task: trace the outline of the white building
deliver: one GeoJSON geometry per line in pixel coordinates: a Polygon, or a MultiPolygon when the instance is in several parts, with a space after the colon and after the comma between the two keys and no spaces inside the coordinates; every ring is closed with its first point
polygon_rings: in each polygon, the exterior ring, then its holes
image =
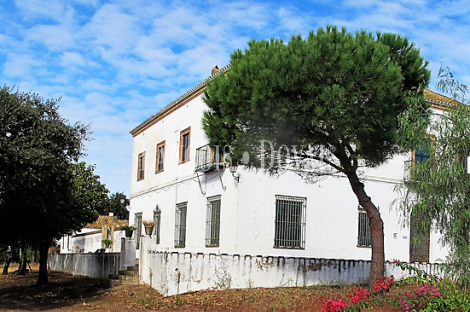
{"type": "Polygon", "coordinates": [[[111,213],[108,215],[100,215],[95,222],[86,224],[86,226],[80,231],[76,232],[71,235],[65,235],[57,242],[60,247],[60,253],[93,253],[100,249],[106,250],[106,252],[121,252],[121,239],[125,237],[125,232],[120,228],[128,224],[128,220],[119,220],[111,213]],[[103,240],[108,240],[112,241],[111,245],[106,249],[103,243],[103,240]]]}
{"type": "MultiPolygon", "coordinates": [[[[369,269],[360,267],[363,273],[356,273],[359,263],[367,263],[371,260],[370,233],[366,213],[361,209],[346,177],[341,175],[333,176],[315,184],[306,184],[296,173],[288,172],[278,178],[238,167],[235,173],[224,167],[218,171],[200,122],[207,107],[203,101],[203,91],[206,85],[205,80],[162,109],[131,131],[133,138],[133,151],[130,223],[139,229],[136,234],[144,234],[142,221],[156,220],[153,237],[143,237],[137,251],[140,261],[141,282],[149,284],[167,294],[171,294],[211,287],[227,287],[268,286],[310,284],[330,280],[353,281],[363,278],[369,269]],[[315,276],[325,263],[336,270],[343,265],[343,273],[330,278],[331,272],[320,276],[315,276]],[[357,260],[345,266],[340,260],[357,260]],[[332,261],[339,261],[337,265],[332,265],[332,261]]],[[[366,170],[362,176],[366,191],[380,211],[384,223],[385,245],[385,260],[436,262],[446,257],[447,249],[439,243],[439,234],[433,230],[418,248],[411,245],[414,231],[400,223],[399,213],[391,204],[397,197],[394,187],[403,181],[408,163],[415,157],[415,152],[405,156],[397,156],[378,168],[366,170]]],[[[426,96],[436,110],[446,98],[426,89],[426,96]]]]}

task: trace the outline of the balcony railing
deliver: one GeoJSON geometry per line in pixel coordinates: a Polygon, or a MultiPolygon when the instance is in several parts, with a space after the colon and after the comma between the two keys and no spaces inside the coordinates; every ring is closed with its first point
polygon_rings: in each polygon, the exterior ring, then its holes
{"type": "Polygon", "coordinates": [[[203,146],[196,149],[195,171],[199,171],[206,172],[225,167],[225,164],[223,159],[223,155],[220,150],[217,154],[217,150],[212,149],[208,144],[203,146]]]}

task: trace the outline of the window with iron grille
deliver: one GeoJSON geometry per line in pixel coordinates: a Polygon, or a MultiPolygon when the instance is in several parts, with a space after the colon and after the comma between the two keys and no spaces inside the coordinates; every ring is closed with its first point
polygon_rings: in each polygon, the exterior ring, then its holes
{"type": "Polygon", "coordinates": [[[206,235],[206,247],[219,247],[220,227],[220,218],[221,200],[221,196],[216,197],[208,198],[207,208],[206,235]]]}
{"type": "Polygon", "coordinates": [[[142,213],[136,213],[134,216],[134,227],[136,227],[135,237],[136,241],[136,249],[139,249],[140,247],[140,238],[142,230],[142,213]]]}
{"type": "Polygon", "coordinates": [[[358,237],[357,246],[360,247],[371,247],[372,243],[371,229],[370,228],[369,218],[365,210],[359,204],[358,209],[358,237]]]}
{"type": "Polygon", "coordinates": [[[275,228],[274,248],[297,248],[301,249],[305,248],[305,229],[306,207],[306,198],[288,196],[276,195],[276,205],[275,228]]]}
{"type": "Polygon", "coordinates": [[[138,181],[144,179],[145,167],[145,152],[138,154],[138,162],[137,179],[138,181]]]}
{"type": "Polygon", "coordinates": [[[176,205],[175,224],[175,247],[181,248],[185,247],[186,227],[187,202],[183,202],[185,203],[180,203],[176,205]]]}
{"type": "Polygon", "coordinates": [[[157,145],[156,158],[156,173],[162,172],[164,169],[164,156],[165,144],[165,140],[157,145]]]}
{"type": "Polygon", "coordinates": [[[154,218],[155,224],[154,229],[154,233],[153,233],[156,238],[156,244],[160,244],[160,233],[161,215],[161,211],[157,205],[155,210],[154,211],[154,218]]]}

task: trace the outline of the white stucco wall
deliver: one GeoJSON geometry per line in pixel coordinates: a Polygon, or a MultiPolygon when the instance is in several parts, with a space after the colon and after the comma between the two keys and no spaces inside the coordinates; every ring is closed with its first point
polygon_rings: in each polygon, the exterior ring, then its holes
{"type": "MultiPolygon", "coordinates": [[[[94,252],[98,249],[102,249],[102,234],[101,230],[92,229],[94,230],[83,229],[80,233],[86,235],[77,235],[65,236],[60,240],[61,244],[64,244],[65,248],[61,247],[61,253],[79,253],[80,249],[84,249],[84,253],[94,252]],[[68,245],[71,248],[67,248],[68,245]]],[[[114,231],[113,244],[110,252],[121,252],[121,238],[125,236],[125,231],[121,230],[116,230],[118,231],[114,231]]]]}
{"type": "MultiPolygon", "coordinates": [[[[165,295],[174,295],[198,290],[258,287],[286,287],[320,285],[339,285],[363,283],[369,279],[371,260],[355,260],[274,256],[217,254],[165,252],[156,251],[153,242],[147,238],[143,238],[143,257],[140,262],[139,283],[149,285],[165,295]]],[[[398,280],[408,276],[409,271],[403,271],[393,263],[387,262],[384,267],[386,276],[392,275],[398,280]]],[[[442,268],[437,264],[421,264],[415,263],[411,265],[428,273],[443,276],[442,268]]]]}
{"type": "MultiPolygon", "coordinates": [[[[134,214],[142,211],[142,220],[151,220],[156,206],[161,210],[161,237],[158,249],[164,251],[247,254],[370,260],[371,248],[357,247],[358,217],[357,200],[346,177],[340,175],[328,178],[315,184],[308,184],[294,173],[288,172],[278,177],[271,177],[264,173],[244,170],[239,166],[240,181],[236,182],[228,170],[200,173],[201,188],[194,170],[196,149],[208,143],[201,127],[202,114],[206,107],[199,96],[134,137],[131,191],[131,206],[130,223],[134,223],[134,214]],[[305,250],[273,248],[274,237],[275,195],[306,197],[307,201],[305,250]],[[207,197],[221,195],[221,214],[220,247],[205,247],[206,208],[207,197]],[[175,205],[187,201],[187,224],[186,247],[182,249],[174,247],[175,218],[175,205]],[[178,165],[180,132],[191,126],[190,162],[178,165]],[[165,140],[164,172],[155,174],[157,144],[165,140]],[[137,156],[141,152],[146,152],[145,167],[145,179],[137,182],[137,156]]],[[[392,204],[399,194],[393,190],[403,180],[404,162],[410,159],[411,155],[399,155],[377,168],[364,170],[363,176],[366,191],[376,206],[380,207],[380,212],[385,224],[385,257],[390,260],[397,259],[409,261],[410,229],[400,219],[400,214],[392,204]]],[[[439,235],[432,231],[430,243],[430,262],[445,258],[446,249],[439,244],[439,235]]]]}

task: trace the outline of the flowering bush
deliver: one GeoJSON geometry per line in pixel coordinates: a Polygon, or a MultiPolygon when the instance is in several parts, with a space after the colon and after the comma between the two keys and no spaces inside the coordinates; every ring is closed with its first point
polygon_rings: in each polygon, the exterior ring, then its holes
{"type": "Polygon", "coordinates": [[[368,292],[366,287],[362,288],[356,286],[350,289],[350,294],[348,294],[348,297],[351,298],[353,304],[357,304],[360,300],[365,299],[366,299],[370,296],[370,292],[368,292]]]}
{"type": "Polygon", "coordinates": [[[433,298],[437,297],[441,297],[439,290],[439,286],[429,285],[431,284],[424,283],[424,285],[413,292],[404,293],[399,297],[399,301],[401,306],[404,311],[409,311],[414,310],[419,311],[419,310],[428,306],[429,302],[431,302],[433,298]]]}
{"type": "Polygon", "coordinates": [[[394,276],[392,275],[389,277],[377,278],[375,282],[376,283],[372,283],[372,288],[374,292],[379,292],[383,290],[389,291],[388,290],[390,289],[390,285],[394,282],[394,276]]]}
{"type": "Polygon", "coordinates": [[[342,300],[338,299],[339,300],[328,299],[321,310],[321,312],[338,312],[348,307],[348,304],[342,300]]]}

